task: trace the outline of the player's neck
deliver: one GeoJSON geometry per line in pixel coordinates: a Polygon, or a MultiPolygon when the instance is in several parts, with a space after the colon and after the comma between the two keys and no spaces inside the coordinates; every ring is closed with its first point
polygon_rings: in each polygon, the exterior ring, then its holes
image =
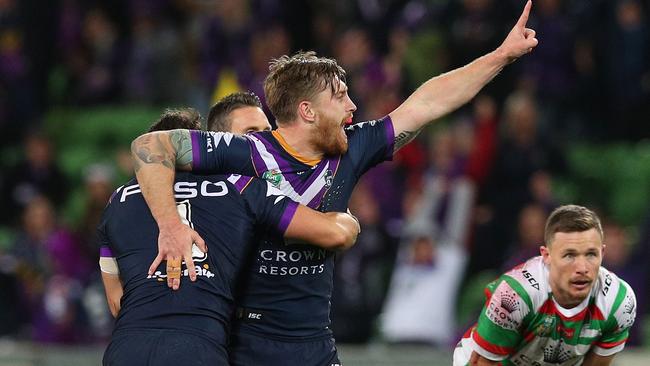
{"type": "Polygon", "coordinates": [[[312,141],[310,131],[303,126],[305,125],[298,123],[292,123],[292,124],[280,126],[275,131],[284,144],[288,145],[287,150],[294,155],[298,155],[303,159],[313,161],[322,159],[325,154],[317,148],[312,141]]]}

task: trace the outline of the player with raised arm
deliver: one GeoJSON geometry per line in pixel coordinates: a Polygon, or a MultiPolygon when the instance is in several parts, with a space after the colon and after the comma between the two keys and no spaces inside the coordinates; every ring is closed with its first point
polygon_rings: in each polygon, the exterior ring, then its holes
{"type": "MultiPolygon", "coordinates": [[[[174,187],[177,200],[177,212],[183,223],[200,232],[210,250],[207,253],[194,246],[193,255],[199,279],[176,292],[170,291],[165,284],[167,277],[187,275],[187,268],[183,268],[181,263],[167,264],[167,270],[159,269],[147,276],[148,264],[156,255],[157,227],[140,192],[137,182],[133,180],[115,191],[105,211],[99,230],[102,245],[100,265],[111,312],[118,317],[112,339],[104,358],[104,365],[172,365],[187,364],[224,365],[228,363],[226,354],[227,332],[234,308],[234,288],[244,262],[256,243],[252,239],[256,233],[274,232],[276,236],[284,236],[309,241],[330,249],[349,246],[354,242],[359,229],[357,221],[348,214],[320,213],[289,200],[270,184],[258,179],[249,179],[244,182],[232,177],[211,175],[199,176],[183,173],[178,175],[174,187]]],[[[167,110],[152,130],[163,129],[169,126],[189,126],[198,119],[198,114],[190,110],[167,110]]]]}
{"type": "MultiPolygon", "coordinates": [[[[143,135],[131,144],[137,175],[144,195],[160,228],[158,256],[152,265],[152,271],[162,259],[191,259],[191,242],[197,233],[180,223],[175,211],[171,190],[175,169],[237,173],[265,178],[292,199],[322,211],[345,211],[352,191],[360,176],[373,166],[392,157],[393,153],[412,140],[423,127],[466,103],[508,64],[532,50],[537,44],[534,31],[525,27],[532,4],[529,0],[516,24],[501,45],[495,50],[463,67],[433,78],[426,82],[395,110],[383,118],[344,127],[352,118],[356,107],[347,94],[344,71],[333,60],[317,57],[312,53],[300,53],[291,57],[283,56],[272,63],[264,86],[268,106],[277,119],[278,130],[240,137],[225,133],[205,133],[180,130],[143,135]]],[[[241,304],[244,312],[260,314],[259,319],[239,323],[234,332],[233,364],[329,365],[339,363],[329,323],[329,301],[332,289],[333,253],[307,245],[285,246],[284,242],[265,241],[255,257],[257,269],[250,278],[241,304]]],[[[178,289],[179,281],[170,281],[171,286],[178,289]]]]}
{"type": "Polygon", "coordinates": [[[583,206],[567,205],[555,209],[547,220],[545,228],[545,245],[540,248],[541,254],[514,268],[486,286],[487,300],[476,325],[469,329],[458,344],[453,359],[453,366],[476,365],[516,365],[525,366],[548,365],[564,365],[605,366],[610,365],[614,355],[623,349],[636,314],[636,301],[634,293],[628,284],[614,274],[601,266],[604,249],[604,236],[600,221],[596,214],[583,206]]]}

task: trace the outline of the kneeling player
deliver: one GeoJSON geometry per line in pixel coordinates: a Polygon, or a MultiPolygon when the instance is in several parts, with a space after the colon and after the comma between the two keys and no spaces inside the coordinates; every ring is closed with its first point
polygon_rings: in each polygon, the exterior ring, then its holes
{"type": "Polygon", "coordinates": [[[629,285],[601,265],[604,247],[601,223],[595,213],[583,207],[572,205],[558,207],[548,218],[545,229],[545,246],[541,246],[541,256],[533,258],[509,271],[486,287],[487,300],[476,325],[467,331],[454,352],[453,365],[566,365],[605,366],[610,364],[615,354],[622,350],[636,315],[636,304],[635,295],[629,285]]]}

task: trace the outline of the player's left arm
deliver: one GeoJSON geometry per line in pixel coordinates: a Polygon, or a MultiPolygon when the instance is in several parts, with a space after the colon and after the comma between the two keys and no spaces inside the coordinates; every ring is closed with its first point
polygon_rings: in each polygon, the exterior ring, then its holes
{"type": "Polygon", "coordinates": [[[346,249],[350,248],[355,243],[360,230],[359,222],[351,214],[347,213],[332,212],[322,213],[303,205],[299,205],[288,226],[284,234],[286,238],[301,240],[320,247],[331,250],[346,249]]]}
{"type": "Polygon", "coordinates": [[[359,222],[355,217],[348,213],[331,212],[323,213],[293,201],[270,183],[262,180],[254,178],[242,193],[250,210],[254,213],[258,226],[264,230],[272,230],[287,238],[301,241],[330,250],[350,248],[355,242],[360,230],[359,222]]]}
{"type": "Polygon", "coordinates": [[[107,300],[111,313],[113,317],[117,317],[121,307],[121,300],[123,293],[123,287],[118,274],[112,274],[102,271],[102,280],[105,290],[107,300]]]}
{"type": "MultiPolygon", "coordinates": [[[[486,292],[487,300],[480,314],[476,327],[471,334],[471,350],[485,360],[483,361],[501,362],[515,352],[517,346],[523,338],[522,330],[526,327],[533,315],[530,310],[534,308],[530,297],[514,278],[504,275],[486,286],[486,292]],[[503,319],[500,314],[510,314],[503,319]]],[[[481,365],[486,363],[476,363],[481,365]]]]}
{"type": "Polygon", "coordinates": [[[121,307],[121,300],[123,293],[123,286],[119,276],[120,271],[116,257],[113,252],[110,238],[108,233],[109,213],[112,207],[109,200],[109,205],[105,209],[97,229],[97,238],[100,244],[99,257],[99,266],[105,291],[107,301],[111,314],[116,318],[121,307]]]}
{"type": "Polygon", "coordinates": [[[585,366],[610,366],[615,355],[603,356],[597,354],[593,352],[589,352],[585,357],[584,361],[582,365],[585,366]]]}
{"type": "Polygon", "coordinates": [[[603,326],[603,332],[600,338],[594,343],[590,353],[603,357],[612,356],[622,351],[629,336],[629,330],[635,321],[637,306],[636,297],[631,287],[621,279],[616,279],[621,282],[618,287],[618,291],[608,291],[607,296],[613,297],[613,307],[603,326]]]}
{"type": "Polygon", "coordinates": [[[535,37],[535,31],[526,26],[532,4],[529,0],[526,5],[519,19],[501,45],[495,50],[481,57],[462,67],[432,78],[419,87],[406,101],[390,114],[393,124],[395,136],[395,152],[414,139],[417,135],[428,123],[448,114],[468,102],[507,65],[529,52],[537,45],[538,41],[535,37]]]}

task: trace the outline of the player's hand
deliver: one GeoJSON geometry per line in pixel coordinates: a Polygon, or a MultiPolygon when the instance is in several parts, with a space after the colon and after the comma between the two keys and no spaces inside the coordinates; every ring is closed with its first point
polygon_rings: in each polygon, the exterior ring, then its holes
{"type": "Polygon", "coordinates": [[[519,19],[498,49],[505,55],[509,62],[513,62],[518,58],[532,51],[537,46],[538,42],[537,38],[535,38],[536,32],[532,29],[526,27],[532,5],[532,1],[528,0],[519,19]]]}
{"type": "Polygon", "coordinates": [[[179,289],[180,283],[180,275],[176,269],[181,267],[182,260],[185,262],[189,277],[192,281],[196,281],[196,274],[192,256],[192,244],[195,243],[201,251],[207,252],[207,247],[204,241],[198,233],[188,226],[179,220],[159,225],[158,250],[158,254],[152,263],[149,269],[149,275],[153,274],[162,261],[166,259],[168,272],[167,280],[168,286],[175,290],[179,289]]]}
{"type": "Polygon", "coordinates": [[[481,356],[475,352],[472,352],[472,353],[469,364],[471,366],[495,366],[499,364],[499,362],[489,360],[481,356]]]}
{"type": "MultiPolygon", "coordinates": [[[[351,212],[349,208],[348,208],[346,212],[347,214],[351,216],[351,218],[355,221],[357,226],[356,227],[357,235],[361,233],[361,228],[359,219],[354,215],[351,212]]],[[[356,242],[356,239],[355,240],[356,242]]]]}

